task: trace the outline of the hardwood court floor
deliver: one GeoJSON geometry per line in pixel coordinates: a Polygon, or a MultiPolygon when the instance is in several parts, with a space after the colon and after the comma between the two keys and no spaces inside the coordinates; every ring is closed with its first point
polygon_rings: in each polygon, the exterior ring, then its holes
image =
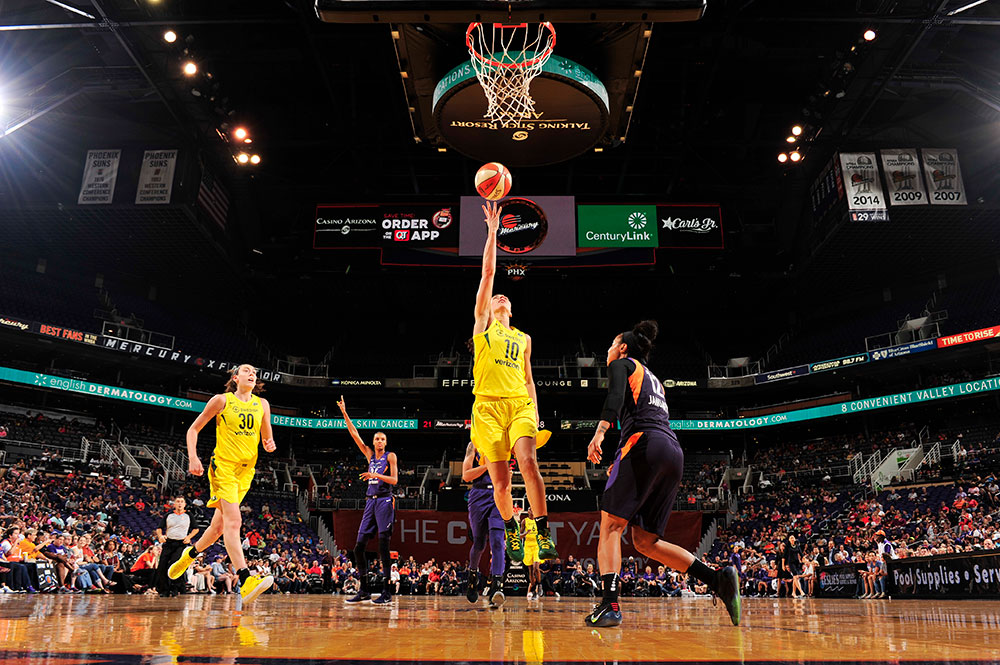
{"type": "Polygon", "coordinates": [[[308,660],[350,661],[355,660],[407,663],[429,661],[515,663],[666,661],[898,662],[903,661],[1000,662],[1000,601],[744,600],[744,626],[733,628],[721,607],[714,607],[709,599],[624,599],[625,624],[620,628],[593,630],[583,626],[582,615],[592,607],[588,599],[509,600],[502,612],[470,605],[464,598],[400,597],[389,607],[344,605],[344,596],[265,596],[238,613],[234,596],[184,596],[172,599],[141,596],[47,596],[0,595],[0,665],[34,662],[71,665],[75,663],[262,663],[295,665],[308,660]]]}

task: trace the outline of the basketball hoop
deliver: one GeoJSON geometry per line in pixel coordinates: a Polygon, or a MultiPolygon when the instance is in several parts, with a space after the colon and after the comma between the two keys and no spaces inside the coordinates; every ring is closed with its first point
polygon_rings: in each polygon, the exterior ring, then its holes
{"type": "Polygon", "coordinates": [[[522,23],[517,25],[471,23],[466,33],[466,43],[470,53],[472,66],[485,93],[487,101],[487,109],[484,115],[494,121],[517,121],[533,117],[534,102],[530,94],[530,84],[539,74],[553,52],[556,41],[556,33],[552,23],[544,22],[537,24],[522,23]]]}

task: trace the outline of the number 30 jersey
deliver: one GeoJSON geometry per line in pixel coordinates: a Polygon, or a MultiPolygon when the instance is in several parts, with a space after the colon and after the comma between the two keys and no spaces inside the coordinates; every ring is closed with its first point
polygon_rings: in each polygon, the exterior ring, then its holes
{"type": "Polygon", "coordinates": [[[226,405],[216,418],[216,443],[214,455],[219,459],[240,464],[251,464],[256,462],[260,437],[260,430],[264,412],[260,397],[254,394],[248,402],[244,402],[231,392],[225,392],[226,405]]]}
{"type": "Polygon", "coordinates": [[[478,396],[501,398],[529,398],[526,386],[524,355],[527,346],[528,336],[515,328],[507,328],[496,319],[484,332],[474,336],[474,361],[473,370],[474,384],[473,393],[478,396]]]}

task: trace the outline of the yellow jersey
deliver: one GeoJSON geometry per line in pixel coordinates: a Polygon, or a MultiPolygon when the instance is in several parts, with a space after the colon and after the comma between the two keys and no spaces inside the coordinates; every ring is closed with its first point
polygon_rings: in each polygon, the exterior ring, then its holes
{"type": "Polygon", "coordinates": [[[525,518],[522,523],[524,538],[524,548],[538,548],[537,533],[537,527],[534,519],[529,518],[525,518]]]}
{"type": "Polygon", "coordinates": [[[526,383],[524,353],[527,346],[528,336],[515,328],[508,328],[495,319],[484,332],[474,336],[473,393],[478,396],[505,398],[529,398],[526,383]]]}
{"type": "Polygon", "coordinates": [[[219,459],[240,464],[254,463],[257,459],[261,425],[264,415],[264,411],[260,397],[253,394],[248,402],[244,402],[231,392],[225,392],[226,406],[216,417],[216,443],[214,455],[219,459]]]}

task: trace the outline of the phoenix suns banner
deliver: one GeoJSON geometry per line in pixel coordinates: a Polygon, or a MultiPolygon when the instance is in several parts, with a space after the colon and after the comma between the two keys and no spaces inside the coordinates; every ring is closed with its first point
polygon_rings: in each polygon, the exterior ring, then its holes
{"type": "Polygon", "coordinates": [[[80,194],[78,198],[78,204],[112,204],[121,153],[120,149],[113,150],[90,150],[87,154],[80,194]]]}

